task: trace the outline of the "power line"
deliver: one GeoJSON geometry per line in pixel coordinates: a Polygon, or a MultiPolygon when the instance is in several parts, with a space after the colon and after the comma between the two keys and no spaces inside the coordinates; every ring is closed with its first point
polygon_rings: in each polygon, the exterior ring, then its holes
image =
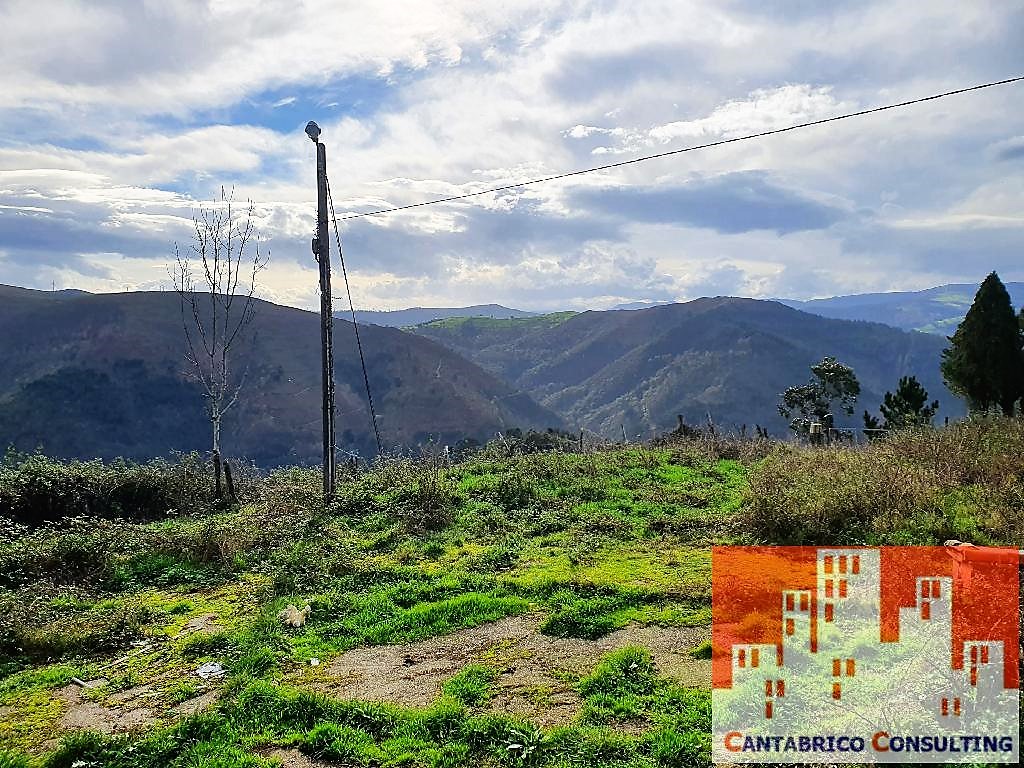
{"type": "Polygon", "coordinates": [[[342,249],[339,230],[329,183],[325,175],[326,186],[331,215],[334,225],[334,231],[348,300],[357,347],[361,365],[371,420],[375,436],[378,456],[383,455],[383,448],[369,382],[366,364],[353,302],[342,249]]]}
{"type": "Polygon", "coordinates": [[[961,94],[1024,81],[1023,75],[962,88],[891,104],[879,106],[826,118],[796,124],[781,128],[771,129],[755,133],[662,152],[584,169],[580,169],[501,186],[405,205],[346,215],[337,220],[344,221],[396,212],[433,205],[458,201],[477,196],[518,189],[524,187],[621,167],[680,154],[769,136],[909,106],[961,94]]]}

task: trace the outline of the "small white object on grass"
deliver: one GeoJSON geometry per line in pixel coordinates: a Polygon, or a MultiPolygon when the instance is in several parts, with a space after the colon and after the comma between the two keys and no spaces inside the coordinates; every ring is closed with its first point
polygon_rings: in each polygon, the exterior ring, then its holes
{"type": "Polygon", "coordinates": [[[204,680],[222,677],[227,672],[219,662],[207,662],[202,665],[196,670],[195,674],[204,680]]]}

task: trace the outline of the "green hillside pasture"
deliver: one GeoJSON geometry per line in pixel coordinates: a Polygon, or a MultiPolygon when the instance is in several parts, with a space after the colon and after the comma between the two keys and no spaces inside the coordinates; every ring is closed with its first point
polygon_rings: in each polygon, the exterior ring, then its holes
{"type": "Polygon", "coordinates": [[[592,647],[617,633],[671,627],[695,637],[686,663],[708,665],[707,625],[710,619],[710,546],[719,543],[940,543],[947,537],[1020,547],[1024,430],[1018,421],[995,419],[894,436],[865,448],[812,449],[785,443],[766,450],[704,441],[586,453],[549,453],[493,459],[488,452],[449,467],[435,462],[389,461],[345,481],[334,504],[322,507],[316,471],[285,469],[262,480],[239,509],[175,514],[156,522],[80,519],[29,529],[8,524],[10,544],[0,554],[0,747],[4,765],[269,766],[289,749],[328,763],[363,765],[680,766],[708,763],[708,691],[683,685],[660,669],[650,648],[628,646],[593,654],[587,667],[557,667],[543,684],[525,678],[519,688],[535,702],[538,721],[501,710],[501,697],[535,661],[495,631],[507,624],[537,648],[592,647]],[[436,684],[433,700],[385,703],[339,697],[329,670],[347,654],[391,647],[398,658],[473,631],[489,641],[436,684]],[[286,628],[277,614],[289,604],[312,609],[304,627],[286,628]],[[223,678],[202,681],[194,671],[207,661],[224,665],[223,678]],[[135,726],[127,736],[81,732],[82,720],[109,731],[135,726]],[[106,682],[82,689],[72,679],[106,682]]]}

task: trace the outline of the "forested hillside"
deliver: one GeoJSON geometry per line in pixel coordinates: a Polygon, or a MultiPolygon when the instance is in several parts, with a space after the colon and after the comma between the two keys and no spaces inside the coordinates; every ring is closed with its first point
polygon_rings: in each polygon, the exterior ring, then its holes
{"type": "MultiPolygon", "coordinates": [[[[53,456],[86,458],[122,456],[143,459],[179,451],[208,450],[210,441],[201,391],[185,374],[185,343],[178,297],[173,291],[114,294],[54,293],[0,286],[0,445],[30,450],[40,447],[53,456]]],[[[383,441],[390,450],[431,440],[454,442],[466,437],[485,440],[501,429],[559,426],[559,418],[458,355],[430,341],[391,328],[366,327],[362,334],[383,441]]],[[[320,454],[320,334],[317,314],[259,301],[250,344],[240,347],[234,370],[246,380],[236,409],[229,411],[224,436],[226,456],[246,456],[265,466],[317,462],[320,454]]],[[[350,322],[335,320],[339,448],[371,453],[373,442],[362,377],[350,322]]]]}
{"type": "MultiPolygon", "coordinates": [[[[759,424],[781,435],[787,424],[776,412],[780,392],[807,379],[809,366],[825,356],[834,356],[854,368],[862,387],[859,406],[873,410],[902,375],[915,375],[941,404],[940,415],[962,415],[962,404],[945,389],[938,367],[945,340],[928,334],[903,332],[880,324],[826,319],[772,302],[718,297],[639,310],[569,313],[506,321],[479,319],[434,322],[417,327],[414,332],[447,345],[564,416],[566,420],[610,437],[649,436],[673,427],[678,413],[692,423],[705,423],[708,413],[720,427],[731,429],[759,424]]],[[[860,426],[859,419],[849,419],[851,425],[860,426]]]]}

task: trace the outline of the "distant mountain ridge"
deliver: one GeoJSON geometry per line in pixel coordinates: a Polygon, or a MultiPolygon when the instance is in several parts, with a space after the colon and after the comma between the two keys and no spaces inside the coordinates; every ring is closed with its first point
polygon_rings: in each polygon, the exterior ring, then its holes
{"type": "MultiPolygon", "coordinates": [[[[938,335],[907,332],[878,323],[827,318],[771,301],[719,297],[637,309],[539,314],[520,312],[518,317],[454,316],[423,323],[408,331],[368,324],[363,337],[381,430],[389,448],[470,437],[484,439],[510,427],[584,427],[610,438],[646,438],[675,427],[677,413],[693,424],[711,418],[722,428],[766,426],[776,435],[786,434],[786,424],[775,409],[784,388],[807,381],[810,365],[829,354],[854,367],[863,388],[856,415],[836,419],[840,425],[859,426],[861,410],[875,411],[886,389],[894,389],[901,375],[915,375],[941,404],[940,415],[962,415],[964,406],[943,386],[938,363],[946,341],[938,335]]],[[[37,291],[0,286],[0,449],[10,444],[27,451],[39,446],[59,457],[144,458],[177,450],[206,449],[208,441],[200,394],[182,374],[183,343],[178,298],[173,292],[100,294],[37,291]]],[[[238,363],[250,366],[246,397],[226,430],[228,454],[251,457],[262,465],[317,462],[319,458],[319,319],[315,313],[260,301],[256,342],[238,363]]],[[[350,324],[339,317],[335,325],[340,448],[369,454],[373,439],[350,324]]]]}
{"type": "MultiPolygon", "coordinates": [[[[210,440],[201,395],[194,383],[182,375],[184,344],[178,296],[172,292],[96,294],[38,291],[0,285],[0,451],[11,445],[27,452],[41,446],[48,454],[69,458],[148,458],[179,450],[208,450],[210,440]]],[[[434,440],[451,443],[465,436],[483,440],[506,428],[562,426],[561,418],[443,346],[397,329],[369,326],[361,334],[382,434],[388,449],[434,440]]],[[[230,412],[224,435],[226,455],[249,457],[264,466],[319,462],[321,448],[319,318],[313,313],[260,301],[257,307],[254,344],[239,353],[237,371],[248,367],[247,382],[237,410],[230,412]]],[[[362,378],[350,323],[338,319],[335,328],[339,448],[369,455],[373,446],[362,378]]]]}
{"type": "Polygon", "coordinates": [[[658,306],[662,306],[674,302],[659,300],[655,301],[653,300],[649,301],[642,300],[636,301],[617,304],[610,308],[613,310],[629,310],[646,309],[658,306]]]}
{"type": "Polygon", "coordinates": [[[933,335],[906,332],[881,324],[828,319],[769,301],[720,297],[634,310],[593,311],[497,323],[471,320],[455,323],[434,323],[416,327],[414,332],[445,344],[564,416],[570,425],[587,428],[613,438],[622,435],[648,437],[674,427],[678,413],[691,423],[704,423],[709,415],[722,428],[763,425],[779,436],[788,428],[776,408],[784,388],[807,381],[811,364],[830,354],[853,367],[863,387],[855,416],[837,418],[837,425],[859,426],[862,410],[875,412],[885,391],[895,389],[900,375],[916,375],[933,397],[940,400],[943,415],[962,415],[963,404],[945,389],[938,367],[945,340],[933,335]]]}
{"type": "MultiPolygon", "coordinates": [[[[433,308],[429,307],[417,307],[395,310],[355,310],[356,322],[391,327],[409,327],[436,320],[458,317],[484,317],[498,319],[507,319],[533,316],[538,313],[505,307],[498,304],[487,304],[462,307],[433,308]]],[[[334,316],[344,319],[350,319],[350,313],[339,311],[334,316]]]]}
{"type": "MultiPolygon", "coordinates": [[[[914,330],[946,336],[952,335],[970,307],[980,284],[949,284],[918,291],[858,294],[805,301],[782,299],[778,301],[791,307],[830,318],[879,322],[906,330],[914,330]]],[[[1024,282],[1008,282],[1004,284],[1017,311],[1024,305],[1024,282]]]]}

